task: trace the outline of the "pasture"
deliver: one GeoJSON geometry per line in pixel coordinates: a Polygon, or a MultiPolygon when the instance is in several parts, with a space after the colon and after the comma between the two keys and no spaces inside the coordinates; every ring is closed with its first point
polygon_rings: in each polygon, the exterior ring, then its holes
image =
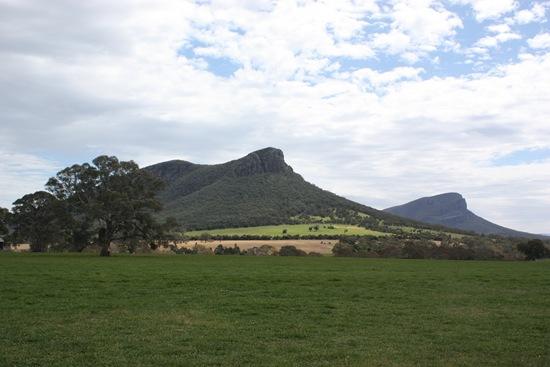
{"type": "Polygon", "coordinates": [[[246,235],[257,236],[267,236],[280,237],[286,235],[314,236],[331,235],[361,235],[384,236],[389,234],[353,225],[341,224],[313,223],[311,224],[292,224],[274,225],[250,227],[229,228],[193,231],[186,232],[185,235],[195,237],[199,236],[204,233],[212,235],[221,235],[225,236],[236,235],[242,236],[246,235]],[[313,229],[314,226],[318,226],[318,230],[313,229]]]}
{"type": "Polygon", "coordinates": [[[550,366],[550,262],[489,262],[365,259],[324,257],[314,258],[228,256],[121,256],[103,258],[88,255],[16,254],[0,253],[0,308],[2,313],[0,327],[0,366],[397,366],[550,366]]]}

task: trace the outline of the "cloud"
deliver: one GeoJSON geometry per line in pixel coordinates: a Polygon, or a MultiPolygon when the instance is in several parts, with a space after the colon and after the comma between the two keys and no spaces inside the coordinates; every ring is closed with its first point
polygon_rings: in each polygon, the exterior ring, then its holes
{"type": "Polygon", "coordinates": [[[500,0],[496,1],[492,0],[454,0],[455,3],[464,4],[469,4],[473,9],[475,13],[476,19],[481,22],[490,19],[495,19],[500,17],[503,15],[512,11],[518,7],[518,2],[514,0],[500,0]]]}
{"type": "Polygon", "coordinates": [[[514,40],[522,39],[521,35],[512,31],[510,25],[503,23],[498,23],[496,24],[492,24],[486,27],[489,34],[479,39],[470,47],[465,52],[470,60],[475,59],[486,61],[491,60],[490,49],[495,49],[499,48],[501,44],[514,40]]]}
{"type": "Polygon", "coordinates": [[[350,74],[342,73],[341,77],[350,80],[363,87],[377,91],[384,87],[391,85],[394,85],[398,82],[409,80],[420,80],[420,74],[424,71],[422,68],[404,67],[399,67],[386,72],[381,72],[368,68],[364,68],[357,70],[350,74]]]}
{"type": "Polygon", "coordinates": [[[495,35],[487,36],[482,38],[475,43],[475,46],[479,47],[488,48],[496,48],[499,44],[507,42],[507,41],[520,39],[522,38],[519,34],[510,32],[506,32],[504,33],[499,33],[495,35]]]}
{"type": "Polygon", "coordinates": [[[16,199],[26,194],[43,189],[43,185],[52,174],[60,167],[49,161],[33,155],[27,154],[6,152],[0,150],[0,206],[9,208],[16,199]]]}
{"type": "Polygon", "coordinates": [[[406,60],[413,63],[424,57],[441,46],[451,48],[455,46],[452,39],[457,29],[463,26],[461,19],[455,14],[441,6],[439,2],[428,0],[421,1],[410,1],[394,2],[392,8],[384,16],[391,20],[390,32],[378,33],[374,34],[372,42],[374,48],[393,54],[400,54],[406,60]]]}
{"type": "Polygon", "coordinates": [[[529,46],[532,48],[537,49],[546,49],[550,48],[550,33],[541,33],[532,38],[527,41],[529,46]]]}
{"type": "Polygon", "coordinates": [[[535,3],[531,9],[523,9],[519,11],[514,15],[513,20],[518,24],[522,25],[534,22],[540,22],[545,21],[546,8],[548,5],[548,3],[544,4],[540,3],[535,3]]]}
{"type": "Polygon", "coordinates": [[[190,34],[191,40],[204,46],[194,48],[196,55],[227,58],[237,63],[247,70],[259,69],[276,78],[305,77],[320,74],[327,65],[327,57],[369,58],[375,54],[361,39],[365,28],[371,24],[367,20],[372,13],[378,11],[378,7],[374,1],[363,1],[357,4],[351,1],[329,2],[304,1],[302,2],[277,2],[267,11],[254,12],[247,8],[222,6],[217,2],[199,7],[197,12],[204,15],[193,22],[197,25],[190,34]]]}

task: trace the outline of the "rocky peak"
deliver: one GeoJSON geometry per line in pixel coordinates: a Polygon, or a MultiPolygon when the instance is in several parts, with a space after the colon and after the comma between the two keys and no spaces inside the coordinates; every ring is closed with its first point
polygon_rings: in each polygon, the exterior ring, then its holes
{"type": "Polygon", "coordinates": [[[457,193],[446,193],[427,198],[419,199],[425,201],[426,205],[440,208],[441,210],[450,211],[467,211],[467,202],[461,194],[457,193]]]}
{"type": "Polygon", "coordinates": [[[269,173],[281,173],[292,172],[292,168],[286,164],[282,150],[270,147],[263,149],[251,153],[235,162],[235,166],[234,171],[237,176],[248,176],[256,174],[269,173]]]}

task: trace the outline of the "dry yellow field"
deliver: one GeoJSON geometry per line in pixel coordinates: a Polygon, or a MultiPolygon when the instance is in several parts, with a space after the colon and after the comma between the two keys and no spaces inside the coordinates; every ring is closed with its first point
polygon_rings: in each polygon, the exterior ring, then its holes
{"type": "Polygon", "coordinates": [[[272,246],[278,250],[283,246],[290,245],[307,252],[317,252],[323,254],[331,254],[332,247],[339,241],[335,240],[322,240],[316,239],[314,240],[222,240],[200,241],[194,241],[178,242],[177,246],[180,248],[184,247],[187,248],[191,248],[196,244],[205,246],[213,250],[220,244],[226,247],[232,247],[236,245],[242,250],[246,250],[255,247],[266,245],[272,246]]]}
{"type": "MultiPolygon", "coordinates": [[[[224,247],[232,247],[236,245],[242,250],[246,250],[255,247],[259,247],[263,245],[268,245],[273,247],[277,250],[286,245],[290,245],[307,252],[316,252],[327,255],[331,254],[332,247],[339,241],[336,240],[325,240],[317,239],[313,240],[221,240],[199,241],[193,241],[177,242],[177,248],[192,248],[196,244],[202,245],[213,250],[221,243],[224,247]]],[[[10,251],[15,252],[26,252],[30,251],[30,245],[26,244],[19,244],[10,248],[10,251]]],[[[170,249],[160,246],[157,250],[152,251],[158,253],[171,253],[170,249]]],[[[116,244],[112,244],[112,252],[115,253],[121,252],[119,248],[116,244]]],[[[100,251],[94,248],[85,252],[100,251]]]]}

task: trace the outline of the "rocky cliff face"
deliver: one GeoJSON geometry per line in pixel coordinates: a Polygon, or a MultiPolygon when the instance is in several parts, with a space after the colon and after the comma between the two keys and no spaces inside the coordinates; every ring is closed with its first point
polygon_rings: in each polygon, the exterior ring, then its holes
{"type": "Polygon", "coordinates": [[[146,167],[146,170],[155,175],[161,178],[166,181],[171,181],[181,176],[189,173],[199,166],[186,161],[180,160],[173,160],[165,162],[146,167]]]}
{"type": "Polygon", "coordinates": [[[422,198],[414,201],[401,208],[405,212],[409,215],[420,214],[426,219],[433,217],[438,217],[443,216],[446,218],[457,217],[464,214],[468,211],[466,201],[459,193],[448,193],[430,197],[422,198]]]}
{"type": "Polygon", "coordinates": [[[234,171],[237,176],[248,176],[256,174],[269,173],[288,173],[293,172],[292,168],[286,164],[283,153],[280,149],[272,148],[267,148],[251,153],[235,162],[235,166],[234,171]]]}

